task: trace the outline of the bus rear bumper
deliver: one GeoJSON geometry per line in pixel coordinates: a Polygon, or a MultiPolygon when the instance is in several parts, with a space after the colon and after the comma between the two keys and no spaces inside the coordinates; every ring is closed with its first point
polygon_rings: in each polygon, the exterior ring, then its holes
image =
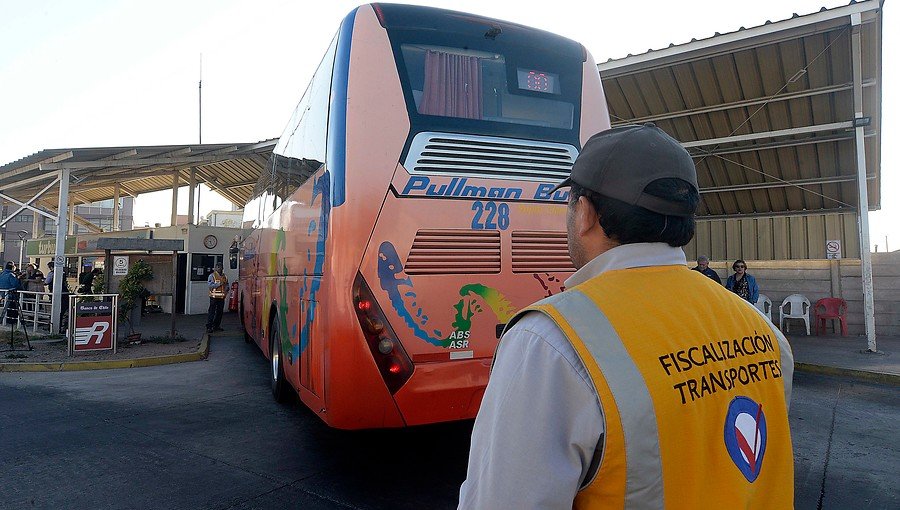
{"type": "Polygon", "coordinates": [[[412,378],[393,396],[407,426],[470,419],[476,417],[488,380],[492,358],[425,363],[417,363],[412,378]]]}

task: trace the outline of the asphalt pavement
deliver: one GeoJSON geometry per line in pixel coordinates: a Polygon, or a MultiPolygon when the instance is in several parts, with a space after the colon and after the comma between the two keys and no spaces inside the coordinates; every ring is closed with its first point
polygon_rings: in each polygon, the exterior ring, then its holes
{"type": "MultiPolygon", "coordinates": [[[[459,486],[465,475],[471,421],[399,430],[348,432],[332,430],[299,403],[280,405],[272,400],[268,387],[267,364],[255,345],[245,344],[237,333],[215,335],[208,361],[154,367],[84,372],[36,373],[0,373],[0,508],[69,508],[265,509],[270,508],[455,509],[459,486]]],[[[900,467],[900,444],[895,438],[900,410],[900,388],[827,376],[796,373],[791,418],[796,468],[796,507],[800,509],[900,508],[900,492],[895,479],[900,467]]]]}

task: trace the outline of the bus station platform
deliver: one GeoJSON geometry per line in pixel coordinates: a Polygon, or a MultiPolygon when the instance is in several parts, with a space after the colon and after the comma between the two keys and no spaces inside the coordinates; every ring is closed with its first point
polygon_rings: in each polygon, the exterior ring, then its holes
{"type": "Polygon", "coordinates": [[[847,377],[875,382],[900,385],[900,336],[878,336],[876,340],[877,352],[866,352],[866,338],[862,336],[810,336],[786,335],[794,353],[795,370],[800,371],[847,377]]]}

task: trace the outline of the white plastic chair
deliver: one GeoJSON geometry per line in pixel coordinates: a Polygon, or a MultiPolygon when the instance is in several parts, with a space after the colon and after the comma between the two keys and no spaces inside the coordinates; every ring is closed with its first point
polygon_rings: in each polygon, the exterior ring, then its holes
{"type": "Polygon", "coordinates": [[[766,315],[769,320],[772,321],[772,302],[770,298],[763,294],[759,294],[759,296],[755,306],[766,315]]]}
{"type": "Polygon", "coordinates": [[[801,294],[793,294],[786,297],[780,306],[780,320],[779,329],[784,331],[784,323],[785,319],[798,319],[805,321],[807,337],[810,335],[810,324],[809,313],[811,305],[809,299],[801,294]],[[788,309],[786,314],[785,308],[788,309]]]}

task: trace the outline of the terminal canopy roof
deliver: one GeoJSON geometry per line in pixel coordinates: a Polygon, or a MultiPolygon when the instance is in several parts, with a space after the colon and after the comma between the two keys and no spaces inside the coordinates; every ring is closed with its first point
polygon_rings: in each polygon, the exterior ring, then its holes
{"type": "MultiPolygon", "coordinates": [[[[25,202],[57,179],[60,168],[69,168],[71,172],[70,196],[78,203],[89,203],[113,198],[118,184],[121,196],[131,196],[161,190],[171,190],[176,183],[180,186],[190,185],[192,169],[197,183],[203,182],[232,202],[241,207],[246,203],[278,139],[255,143],[114,147],[45,150],[0,167],[0,193],[25,202]]],[[[56,208],[58,186],[51,186],[37,204],[56,208]]]]}
{"type": "Polygon", "coordinates": [[[854,121],[865,124],[865,156],[870,210],[880,207],[880,166],[882,1],[868,0],[775,22],[707,38],[602,63],[599,68],[613,124],[653,122],[684,144],[696,162],[702,197],[700,216],[721,218],[856,211],[858,203],[854,121]],[[858,50],[852,42],[854,32],[860,33],[858,50]]]}

